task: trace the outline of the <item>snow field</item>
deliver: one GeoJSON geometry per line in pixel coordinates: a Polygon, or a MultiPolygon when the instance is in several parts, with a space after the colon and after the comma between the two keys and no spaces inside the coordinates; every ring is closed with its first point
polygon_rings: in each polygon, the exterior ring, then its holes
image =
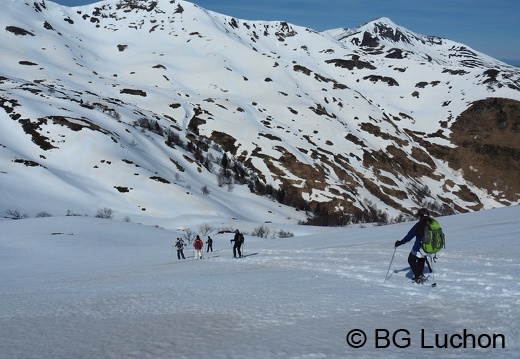
{"type": "Polygon", "coordinates": [[[516,278],[518,250],[513,244],[519,232],[519,207],[508,208],[440,218],[448,237],[447,246],[434,264],[436,287],[412,284],[406,260],[411,244],[398,248],[387,281],[383,282],[393,251],[394,241],[403,237],[412,223],[380,227],[321,228],[297,227],[308,233],[285,239],[262,239],[246,235],[243,259],[232,259],[231,234],[214,234],[214,253],[204,253],[205,260],[194,260],[191,247],[185,249],[186,259],[178,261],[170,246],[182,233],[137,224],[83,217],[59,217],[0,221],[3,235],[0,241],[0,343],[3,349],[2,358],[92,358],[314,358],[375,357],[408,358],[430,355],[440,358],[504,358],[513,356],[518,349],[519,329],[520,281],[516,278]],[[476,336],[477,346],[456,348],[458,337],[446,348],[441,348],[445,336],[462,335],[465,331],[476,336]],[[365,346],[356,350],[348,345],[345,337],[354,329],[364,330],[368,338],[365,346]],[[478,347],[478,337],[502,334],[495,347],[478,347]],[[396,343],[386,345],[384,331],[397,332],[396,343]],[[394,344],[405,345],[407,337],[410,345],[401,349],[394,344]]]}

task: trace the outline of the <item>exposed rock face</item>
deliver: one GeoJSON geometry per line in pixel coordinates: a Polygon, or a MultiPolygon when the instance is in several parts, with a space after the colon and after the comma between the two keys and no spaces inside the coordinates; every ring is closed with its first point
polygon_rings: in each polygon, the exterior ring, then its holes
{"type": "Polygon", "coordinates": [[[458,146],[445,157],[449,162],[452,168],[459,168],[463,170],[466,179],[478,187],[487,189],[491,192],[496,191],[501,192],[501,199],[507,204],[518,200],[520,180],[520,102],[512,100],[495,98],[490,98],[475,102],[457,118],[451,127],[452,132],[450,138],[453,144],[458,146]]]}

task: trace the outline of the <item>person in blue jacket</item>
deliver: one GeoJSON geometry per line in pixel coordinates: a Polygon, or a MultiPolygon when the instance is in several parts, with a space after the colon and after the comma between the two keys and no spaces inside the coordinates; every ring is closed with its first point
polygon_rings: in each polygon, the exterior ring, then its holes
{"type": "Polygon", "coordinates": [[[415,241],[408,258],[408,262],[414,275],[414,282],[421,283],[425,278],[423,273],[426,260],[426,257],[420,252],[422,240],[425,230],[425,226],[433,220],[430,216],[429,211],[425,208],[420,208],[416,214],[418,220],[402,240],[398,240],[394,243],[396,248],[410,241],[415,237],[415,241]]]}

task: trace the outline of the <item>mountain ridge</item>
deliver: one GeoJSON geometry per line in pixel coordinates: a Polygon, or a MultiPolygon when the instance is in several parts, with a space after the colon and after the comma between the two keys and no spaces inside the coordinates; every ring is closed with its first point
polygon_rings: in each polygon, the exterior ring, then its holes
{"type": "MultiPolygon", "coordinates": [[[[0,156],[16,170],[2,171],[11,178],[8,192],[18,192],[16,180],[35,170],[73,172],[69,159],[94,143],[101,152],[81,155],[85,162],[73,175],[79,181],[66,181],[77,195],[93,194],[84,210],[96,202],[131,214],[146,208],[146,215],[163,216],[170,212],[182,217],[214,201],[210,213],[216,217],[222,212],[213,197],[233,196],[226,186],[238,191],[246,183],[250,191],[275,198],[280,202],[318,213],[359,214],[375,207],[394,216],[424,205],[443,213],[483,209],[518,203],[518,176],[507,174],[507,168],[497,169],[477,155],[468,166],[463,158],[469,156],[451,139],[466,129],[456,125],[458,116],[481,101],[520,101],[520,71],[454,41],[416,34],[382,17],[353,29],[338,29],[321,32],[283,22],[247,21],[212,12],[186,1],[109,1],[70,9],[47,1],[21,4],[12,0],[2,3],[2,52],[7,55],[1,76],[0,106],[10,118],[1,120],[8,133],[0,137],[0,156]],[[145,198],[179,186],[181,176],[192,188],[210,185],[212,196],[193,195],[199,204],[191,209],[178,209],[171,205],[150,209],[145,198]],[[223,173],[221,163],[224,152],[234,167],[223,173]],[[481,180],[490,172],[504,177],[505,181],[481,180]],[[152,181],[142,180],[143,174],[131,170],[130,166],[144,170],[152,181]],[[484,173],[467,180],[465,173],[484,173]]],[[[510,133],[496,132],[500,141],[508,137],[508,146],[497,152],[513,168],[519,164],[514,154],[518,114],[513,110],[505,121],[510,133]]],[[[278,221],[288,217],[302,219],[302,215],[285,208],[278,221]]],[[[230,211],[232,199],[224,206],[230,211]]],[[[168,194],[174,202],[178,195],[168,194]]],[[[51,199],[58,194],[45,193],[51,199]]]]}

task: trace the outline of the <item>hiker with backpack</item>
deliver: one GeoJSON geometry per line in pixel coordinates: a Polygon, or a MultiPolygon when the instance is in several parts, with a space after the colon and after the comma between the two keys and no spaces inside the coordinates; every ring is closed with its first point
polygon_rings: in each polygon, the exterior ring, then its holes
{"type": "Polygon", "coordinates": [[[208,239],[206,243],[208,245],[207,248],[207,252],[213,252],[212,243],[213,245],[213,239],[209,236],[208,235],[208,239]]]}
{"type": "MultiPolygon", "coordinates": [[[[429,212],[426,208],[422,208],[417,211],[416,216],[418,220],[402,240],[398,240],[394,243],[396,248],[410,241],[415,237],[415,241],[408,258],[408,262],[414,275],[413,280],[417,283],[423,283],[426,279],[423,273],[428,254],[435,253],[444,246],[444,236],[438,222],[431,217],[429,212]]],[[[428,266],[431,273],[431,269],[428,262],[428,266]]]]}
{"type": "Polygon", "coordinates": [[[240,259],[242,256],[241,248],[244,242],[244,237],[242,233],[240,233],[238,229],[236,229],[234,239],[229,240],[232,242],[234,242],[233,251],[233,257],[236,258],[237,258],[237,251],[240,259]]]}
{"type": "Polygon", "coordinates": [[[186,259],[183,252],[185,245],[182,239],[178,237],[174,245],[172,246],[177,250],[177,254],[179,261],[181,258],[182,255],[182,259],[186,259]]]}
{"type": "Polygon", "coordinates": [[[203,242],[200,238],[198,234],[196,237],[196,238],[193,243],[193,247],[195,252],[195,259],[202,259],[202,251],[204,243],[203,242]]]}

